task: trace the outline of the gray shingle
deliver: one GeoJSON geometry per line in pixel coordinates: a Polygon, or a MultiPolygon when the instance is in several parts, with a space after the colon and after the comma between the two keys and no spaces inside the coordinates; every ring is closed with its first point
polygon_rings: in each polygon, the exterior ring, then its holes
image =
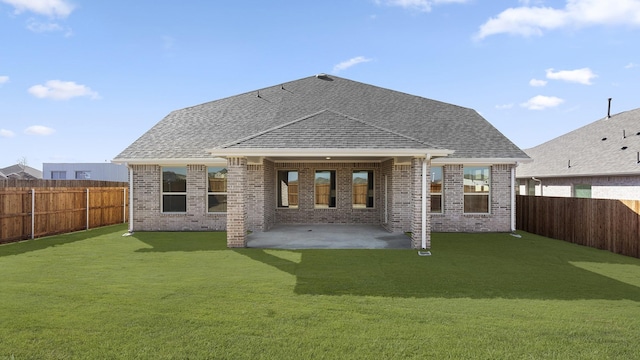
{"type": "Polygon", "coordinates": [[[517,167],[517,177],[560,177],[604,175],[640,174],[640,165],[638,161],[638,153],[640,149],[640,108],[614,115],[610,118],[601,119],[542,144],[525,151],[534,161],[517,167]]]}
{"type": "MultiPolygon", "coordinates": [[[[389,139],[396,140],[397,148],[411,147],[411,139],[415,139],[416,144],[428,144],[434,148],[455,150],[452,158],[527,158],[524,153],[474,110],[374,86],[337,77],[318,78],[313,76],[175,111],[171,113],[119,154],[115,159],[202,158],[210,157],[205,149],[218,148],[244,139],[253,138],[242,143],[248,147],[259,147],[259,141],[268,146],[306,147],[311,138],[302,125],[315,126],[314,121],[324,121],[335,125],[339,116],[346,120],[340,128],[332,129],[334,135],[344,130],[341,146],[365,146],[353,132],[367,130],[372,137],[369,142],[370,148],[385,148],[390,146],[389,139]],[[320,113],[327,110],[323,117],[340,114],[332,119],[317,117],[285,129],[272,130],[286,124],[320,113]],[[297,137],[287,132],[294,128],[302,132],[297,137]],[[285,134],[289,137],[286,144],[277,144],[285,134]],[[387,136],[382,136],[382,132],[387,132],[387,136]]],[[[324,148],[336,146],[335,138],[313,139],[313,147],[324,148]]],[[[422,145],[415,148],[426,148],[422,145]]]]}

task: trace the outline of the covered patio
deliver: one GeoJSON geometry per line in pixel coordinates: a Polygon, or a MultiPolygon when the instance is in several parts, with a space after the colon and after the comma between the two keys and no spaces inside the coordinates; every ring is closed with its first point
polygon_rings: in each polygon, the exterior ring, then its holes
{"type": "Polygon", "coordinates": [[[330,224],[296,225],[278,224],[268,231],[251,233],[247,237],[247,247],[252,248],[303,249],[411,249],[411,238],[403,233],[391,233],[378,225],[352,224],[330,224]]]}

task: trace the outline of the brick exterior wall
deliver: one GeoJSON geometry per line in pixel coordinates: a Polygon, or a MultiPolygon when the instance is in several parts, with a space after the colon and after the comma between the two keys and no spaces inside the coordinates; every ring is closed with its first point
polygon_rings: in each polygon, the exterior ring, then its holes
{"type": "Polygon", "coordinates": [[[511,230],[511,185],[510,178],[512,165],[491,165],[490,208],[490,214],[464,214],[463,165],[444,165],[443,170],[444,183],[443,198],[443,214],[431,214],[432,231],[437,232],[507,232],[511,230]]]}
{"type": "Polygon", "coordinates": [[[381,167],[382,178],[381,187],[381,198],[383,207],[381,210],[381,224],[387,231],[394,232],[401,232],[402,230],[394,230],[392,219],[392,216],[394,212],[393,201],[393,178],[394,160],[392,159],[382,162],[381,167]],[[385,192],[385,178],[386,180],[386,195],[385,192]],[[385,215],[385,208],[387,213],[385,215]],[[386,202],[386,208],[384,206],[386,202]]]}
{"type": "MultiPolygon", "coordinates": [[[[246,158],[230,158],[227,165],[228,173],[228,214],[207,213],[207,167],[203,165],[187,165],[187,213],[165,214],[161,212],[161,167],[157,165],[131,165],[133,172],[133,231],[204,231],[227,230],[228,243],[230,247],[246,247],[246,231],[266,231],[276,224],[318,224],[323,223],[346,224],[379,224],[391,232],[402,232],[411,231],[417,236],[413,240],[413,247],[421,247],[421,159],[413,159],[411,165],[395,164],[393,159],[379,163],[345,163],[273,162],[265,159],[262,164],[247,165],[246,158]],[[330,209],[314,209],[314,170],[336,170],[337,207],[330,209]],[[276,178],[277,170],[297,170],[299,175],[299,209],[276,208],[277,199],[276,178]],[[374,209],[353,209],[352,204],[352,170],[374,170],[374,209]],[[387,175],[387,224],[384,223],[384,175],[387,175]]],[[[495,165],[491,167],[490,214],[464,214],[463,165],[443,165],[443,214],[432,214],[428,217],[427,230],[439,232],[510,232],[511,207],[510,186],[511,165],[495,165]]]]}
{"type": "Polygon", "coordinates": [[[133,231],[202,231],[225,230],[226,226],[226,214],[209,214],[206,207],[207,195],[207,178],[206,167],[202,165],[187,165],[187,213],[162,213],[161,202],[161,167],[157,165],[131,165],[133,172],[133,231]]]}
{"type": "Polygon", "coordinates": [[[402,232],[411,231],[412,211],[412,188],[411,165],[394,165],[392,172],[390,189],[392,194],[390,198],[392,210],[390,217],[390,227],[392,232],[402,232]]]}
{"type": "MultiPolygon", "coordinates": [[[[382,215],[382,177],[380,173],[380,163],[310,163],[276,162],[274,171],[283,170],[293,170],[298,171],[299,181],[299,209],[283,208],[275,209],[275,222],[281,224],[380,224],[382,215]],[[356,209],[352,207],[352,170],[374,170],[374,208],[356,209]],[[316,170],[336,170],[336,208],[319,209],[314,207],[314,179],[316,170]]],[[[276,202],[275,196],[271,206],[275,208],[276,202]]],[[[272,191],[276,192],[275,183],[272,191]]]]}
{"type": "MultiPolygon", "coordinates": [[[[422,173],[422,167],[425,160],[423,159],[413,158],[411,164],[411,171],[412,187],[411,202],[412,212],[411,217],[412,247],[416,249],[422,248],[422,200],[423,196],[426,196],[426,211],[428,212],[430,208],[430,197],[429,193],[430,175],[430,171],[429,162],[427,162],[427,166],[426,177],[427,187],[425,195],[422,192],[422,184],[423,180],[422,173]]],[[[431,248],[431,235],[430,216],[427,216],[425,225],[426,237],[425,248],[431,248]]]]}
{"type": "Polygon", "coordinates": [[[248,180],[247,159],[242,157],[232,158],[227,159],[227,195],[228,193],[227,202],[227,246],[231,248],[240,247],[246,247],[246,240],[248,219],[247,212],[247,188],[248,180]]]}

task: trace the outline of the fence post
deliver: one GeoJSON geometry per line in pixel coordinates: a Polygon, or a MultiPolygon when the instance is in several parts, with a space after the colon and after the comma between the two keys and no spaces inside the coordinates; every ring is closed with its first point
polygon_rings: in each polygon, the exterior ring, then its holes
{"type": "Polygon", "coordinates": [[[31,239],[35,239],[35,189],[32,188],[31,191],[31,239]]]}
{"type": "Polygon", "coordinates": [[[87,188],[86,191],[86,226],[86,230],[89,230],[89,188],[87,188]]]}

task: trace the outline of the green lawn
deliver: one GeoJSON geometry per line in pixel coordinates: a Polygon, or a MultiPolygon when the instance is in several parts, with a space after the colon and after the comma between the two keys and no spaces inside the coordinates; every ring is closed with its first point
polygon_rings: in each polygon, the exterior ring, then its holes
{"type": "Polygon", "coordinates": [[[125,226],[111,227],[0,246],[0,359],[336,359],[340,358],[363,359],[459,359],[622,359],[639,358],[640,348],[640,260],[528,234],[518,238],[505,234],[433,234],[431,257],[420,257],[412,250],[300,250],[226,249],[224,233],[139,233],[124,238],[125,226]]]}

